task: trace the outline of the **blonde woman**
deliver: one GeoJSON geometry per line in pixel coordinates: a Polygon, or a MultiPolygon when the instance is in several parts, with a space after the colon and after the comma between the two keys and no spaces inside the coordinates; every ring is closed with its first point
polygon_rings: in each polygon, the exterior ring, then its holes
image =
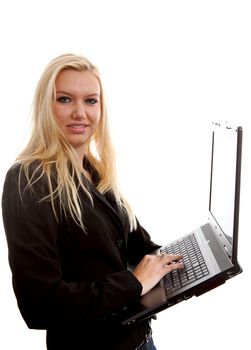
{"type": "Polygon", "coordinates": [[[102,84],[97,68],[84,57],[71,54],[66,54],[56,58],[49,63],[41,77],[35,93],[33,109],[33,126],[29,142],[6,175],[2,201],[3,217],[9,252],[9,261],[13,276],[13,286],[21,314],[29,328],[47,330],[47,350],[106,349],[112,350],[155,349],[151,336],[150,322],[146,321],[126,327],[120,326],[117,316],[124,307],[139,301],[141,296],[151,289],[165,274],[175,269],[184,267],[182,263],[168,264],[173,259],[180,260],[181,256],[171,257],[167,255],[161,258],[149,254],[159,247],[151,241],[150,237],[137,221],[127,201],[122,196],[117,183],[114,153],[109,135],[106,109],[102,84]],[[127,269],[128,263],[134,264],[136,267],[133,273],[127,269]]]}

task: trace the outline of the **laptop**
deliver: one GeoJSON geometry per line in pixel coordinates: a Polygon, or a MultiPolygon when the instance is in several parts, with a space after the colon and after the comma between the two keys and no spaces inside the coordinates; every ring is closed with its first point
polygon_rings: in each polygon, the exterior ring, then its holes
{"type": "Polygon", "coordinates": [[[154,253],[183,254],[184,269],[174,271],[166,275],[155,287],[142,297],[140,303],[126,307],[121,315],[121,324],[126,325],[151,317],[161,311],[193,296],[198,296],[219,286],[229,279],[241,273],[242,269],[238,262],[237,255],[240,188],[242,141],[242,128],[223,123],[212,123],[212,149],[210,161],[210,190],[209,199],[208,222],[188,234],[161,248],[154,253]]]}

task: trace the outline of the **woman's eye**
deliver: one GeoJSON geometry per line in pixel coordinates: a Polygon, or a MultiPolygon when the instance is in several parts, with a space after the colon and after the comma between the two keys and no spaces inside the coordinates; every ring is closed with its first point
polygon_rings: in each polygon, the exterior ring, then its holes
{"type": "Polygon", "coordinates": [[[89,98],[85,100],[86,103],[92,105],[96,104],[98,102],[97,99],[93,98],[89,98]]]}
{"type": "Polygon", "coordinates": [[[62,97],[58,97],[57,100],[58,102],[63,103],[67,103],[71,102],[71,99],[69,97],[65,96],[60,96],[62,97]]]}

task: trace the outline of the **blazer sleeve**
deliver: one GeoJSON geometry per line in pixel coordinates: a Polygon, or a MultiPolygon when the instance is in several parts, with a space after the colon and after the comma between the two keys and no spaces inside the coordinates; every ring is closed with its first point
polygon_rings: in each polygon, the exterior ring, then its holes
{"type": "MultiPolygon", "coordinates": [[[[45,329],[61,323],[81,324],[87,322],[96,321],[118,310],[124,306],[139,300],[143,287],[130,271],[122,271],[109,275],[103,280],[94,281],[90,283],[74,282],[68,283],[63,280],[59,254],[57,244],[59,226],[53,213],[49,200],[39,200],[34,191],[28,189],[20,194],[19,187],[19,168],[15,167],[8,171],[5,181],[2,200],[2,211],[9,252],[9,262],[12,272],[14,290],[22,316],[30,328],[45,329]]],[[[21,188],[25,188],[25,180],[21,178],[21,188]]]]}
{"type": "Polygon", "coordinates": [[[128,238],[127,255],[128,253],[128,263],[131,265],[137,265],[146,254],[150,254],[152,253],[157,249],[161,247],[161,246],[153,242],[152,242],[151,238],[149,234],[140,224],[137,219],[137,229],[129,233],[128,238]]]}

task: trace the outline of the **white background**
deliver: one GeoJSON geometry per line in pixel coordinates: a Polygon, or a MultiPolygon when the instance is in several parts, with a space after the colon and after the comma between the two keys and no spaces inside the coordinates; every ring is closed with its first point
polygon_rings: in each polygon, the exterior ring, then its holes
{"type": "MultiPolygon", "coordinates": [[[[209,1],[113,0],[52,1],[48,3],[43,1],[9,0],[0,9],[0,70],[1,126],[0,130],[1,154],[0,184],[2,189],[5,172],[24,144],[29,128],[29,113],[35,86],[45,65],[57,55],[68,52],[85,55],[99,67],[108,98],[112,132],[117,151],[121,184],[141,223],[150,233],[154,241],[164,243],[202,225],[207,220],[208,193],[209,189],[210,125],[212,121],[229,121],[243,126],[244,131],[239,258],[244,272],[220,287],[198,298],[193,298],[159,314],[158,319],[153,325],[155,342],[158,350],[165,350],[169,348],[202,349],[221,349],[235,350],[242,343],[249,344],[250,324],[244,321],[244,316],[249,317],[251,311],[250,292],[250,207],[251,91],[251,1],[213,0],[209,1]]],[[[2,224],[0,230],[0,348],[6,350],[19,348],[27,350],[45,350],[44,331],[28,330],[19,313],[11,285],[11,277],[7,261],[7,248],[2,224]]]]}

